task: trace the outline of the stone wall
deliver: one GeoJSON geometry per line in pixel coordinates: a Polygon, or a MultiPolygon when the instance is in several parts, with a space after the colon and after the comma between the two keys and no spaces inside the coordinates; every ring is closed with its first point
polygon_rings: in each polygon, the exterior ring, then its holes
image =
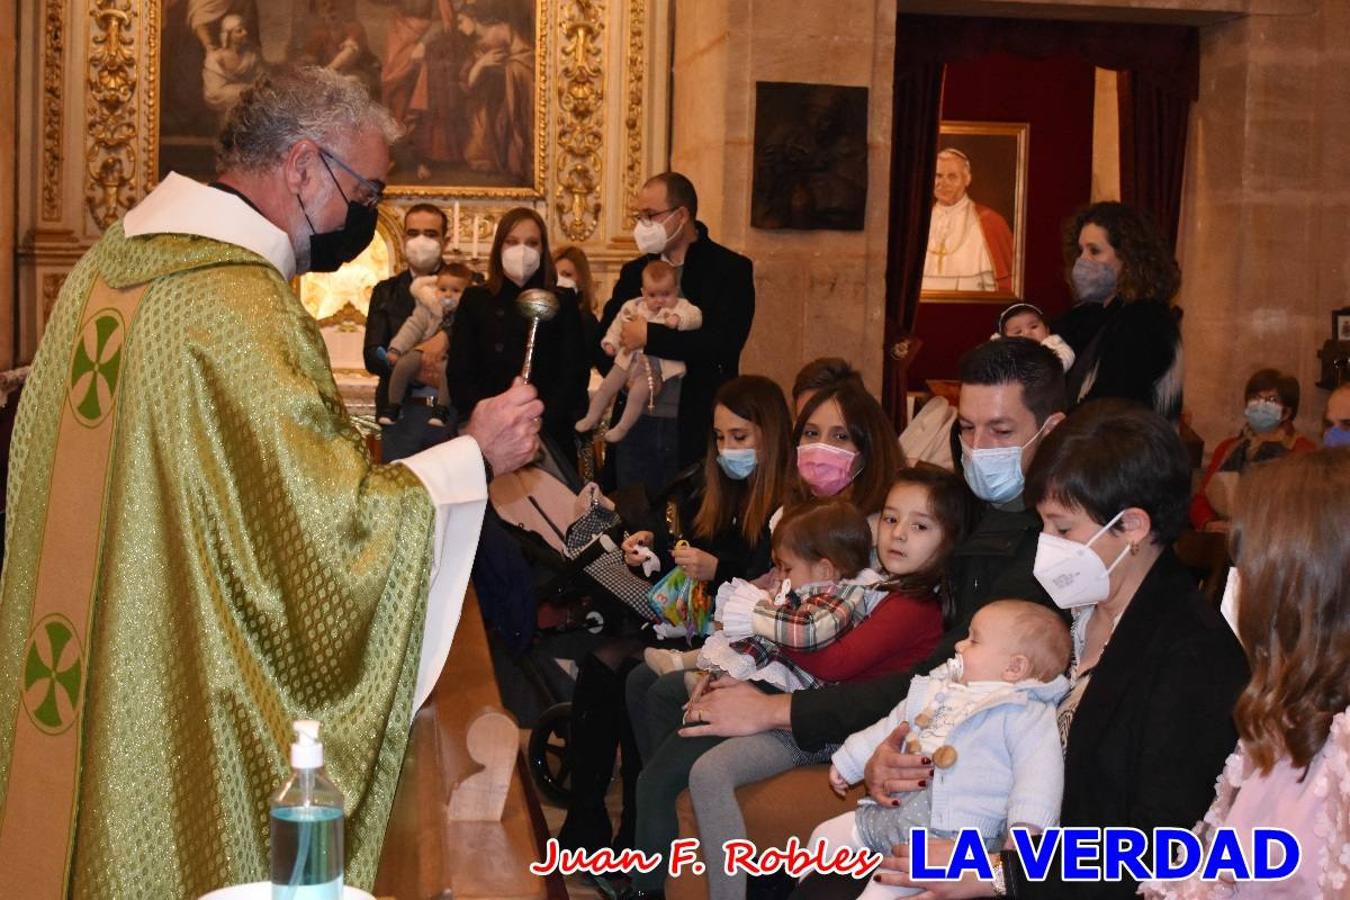
{"type": "Polygon", "coordinates": [[[1180,300],[1185,310],[1183,332],[1187,356],[1186,403],[1196,428],[1210,447],[1240,424],[1243,384],[1250,373],[1261,366],[1275,366],[1297,375],[1304,392],[1299,423],[1307,433],[1318,434],[1327,393],[1313,386],[1321,372],[1316,352],[1330,335],[1330,310],[1350,304],[1350,85],[1344,77],[1350,54],[1342,38],[1350,29],[1350,5],[1341,0],[1289,4],[1282,14],[1261,14],[1202,29],[1201,96],[1192,121],[1180,242],[1184,281],[1180,300]]]}
{"type": "Polygon", "coordinates": [[[754,259],[758,307],[754,327],[742,361],[742,371],[769,375],[787,387],[802,362],[821,355],[841,355],[856,362],[875,391],[880,387],[889,176],[895,0],[682,0],[676,6],[672,146],[672,167],[691,176],[700,192],[700,214],[715,239],[754,259]],[[869,87],[869,177],[865,231],[769,231],[750,227],[755,85],[756,81],[788,81],[869,87]]]}
{"type": "MultiPolygon", "coordinates": [[[[1313,386],[1318,376],[1317,350],[1329,334],[1331,310],[1350,302],[1350,84],[1343,77],[1350,55],[1341,38],[1350,30],[1350,2],[1334,0],[900,0],[903,11],[1188,23],[1202,29],[1201,96],[1193,117],[1179,254],[1185,273],[1186,406],[1210,448],[1239,424],[1242,382],[1259,365],[1276,365],[1298,375],[1304,392],[1300,425],[1315,433],[1326,395],[1313,386]]],[[[771,375],[786,384],[801,362],[828,352],[852,358],[875,389],[881,378],[892,62],[895,0],[680,0],[676,7],[672,161],[699,185],[704,217],[718,239],[754,257],[760,305],[742,368],[771,375]],[[765,231],[749,228],[754,83],[760,79],[868,85],[871,89],[871,175],[865,233],[765,231]]]]}

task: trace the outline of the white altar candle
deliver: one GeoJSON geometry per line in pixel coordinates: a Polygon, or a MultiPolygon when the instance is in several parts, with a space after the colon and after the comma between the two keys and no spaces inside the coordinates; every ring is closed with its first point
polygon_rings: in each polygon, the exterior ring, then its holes
{"type": "Polygon", "coordinates": [[[480,216],[475,213],[472,223],[472,247],[471,258],[477,259],[479,255],[479,244],[480,216]]]}
{"type": "Polygon", "coordinates": [[[455,201],[453,205],[453,233],[452,248],[457,251],[460,251],[461,237],[460,210],[460,205],[459,201],[455,201]]]}

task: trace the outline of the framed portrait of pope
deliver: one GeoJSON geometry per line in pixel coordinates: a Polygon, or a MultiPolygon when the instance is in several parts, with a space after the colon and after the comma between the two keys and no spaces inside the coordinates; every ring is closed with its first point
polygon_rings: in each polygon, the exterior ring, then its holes
{"type": "Polygon", "coordinates": [[[1029,124],[943,121],[940,126],[929,233],[924,262],[921,299],[1002,303],[1023,298],[1023,263],[1029,124]]]}
{"type": "Polygon", "coordinates": [[[544,150],[540,145],[547,111],[543,43],[548,33],[546,0],[158,0],[155,171],[160,179],[171,170],[204,181],[213,177],[214,140],[229,108],[257,77],[276,65],[311,65],[329,68],[365,85],[405,128],[406,136],[395,148],[388,183],[392,195],[438,197],[462,195],[537,198],[543,196],[544,150]]]}

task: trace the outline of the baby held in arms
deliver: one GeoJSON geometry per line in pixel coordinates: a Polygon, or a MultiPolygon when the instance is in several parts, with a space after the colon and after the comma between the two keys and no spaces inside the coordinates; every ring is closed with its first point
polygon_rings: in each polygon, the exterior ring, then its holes
{"type": "MultiPolygon", "coordinates": [[[[641,317],[654,324],[682,331],[696,330],[702,326],[702,311],[680,295],[674,267],[662,260],[652,260],[642,271],[642,295],[624,303],[601,341],[603,351],[614,359],[614,365],[592,397],[586,416],[574,424],[578,432],[590,431],[597,426],[609,405],[626,385],[629,396],[619,421],[606,431],[605,440],[613,444],[622,440],[655,397],[658,390],[657,374],[640,351],[623,350],[620,345],[620,334],[625,323],[641,317]]],[[[665,382],[684,375],[687,366],[682,362],[659,359],[659,380],[665,382]]]]}
{"type": "MultiPolygon", "coordinates": [[[[999,600],[986,605],[973,617],[967,637],[956,645],[956,656],[926,676],[915,676],[905,699],[886,718],[851,736],[832,757],[830,783],[839,794],[863,779],[866,763],[876,749],[902,722],[910,723],[906,749],[933,759],[933,782],[917,792],[898,795],[890,806],[865,798],[854,811],[823,822],[812,834],[811,845],[823,838],[836,847],[864,848],[889,855],[897,845],[909,843],[910,828],[924,828],[936,837],[954,838],[959,830],[976,828],[990,851],[1003,846],[1012,825],[1037,832],[1057,824],[1063,790],[1063,761],[1057,721],[1057,705],[1069,688],[1064,674],[1072,651],[1068,628],[1054,610],[1025,600],[999,600]]],[[[882,885],[873,879],[860,897],[871,900],[919,893],[918,889],[882,885]]]]}
{"type": "Polygon", "coordinates": [[[1065,340],[1058,335],[1051,333],[1043,312],[1037,307],[1029,303],[1016,303],[1003,310],[999,317],[997,331],[993,338],[1012,337],[1022,337],[1037,341],[1057,355],[1066,373],[1072,366],[1075,359],[1075,353],[1065,340]]]}
{"type": "Polygon", "coordinates": [[[867,518],[847,501],[831,500],[804,504],[786,514],[773,533],[773,551],[777,572],[782,578],[775,597],[737,578],[718,591],[716,619],[721,628],[708,638],[697,657],[697,668],[742,679],[759,680],[788,691],[825,683],[784,656],[781,650],[811,651],[830,644],[871,614],[891,591],[882,582],[882,576],[868,566],[874,540],[867,518]]]}

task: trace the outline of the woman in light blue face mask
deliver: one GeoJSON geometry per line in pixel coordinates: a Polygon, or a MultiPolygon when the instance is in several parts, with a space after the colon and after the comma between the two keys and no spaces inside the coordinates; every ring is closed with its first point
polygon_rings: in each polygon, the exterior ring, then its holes
{"type": "Polygon", "coordinates": [[[1198,531],[1226,532],[1239,477],[1248,465],[1274,460],[1293,453],[1311,452],[1317,445],[1298,433],[1292,422],[1299,409],[1300,391],[1297,379],[1276,369],[1260,369],[1249,378],[1244,389],[1243,425],[1237,434],[1223,441],[1216,447],[1190,508],[1191,525],[1198,531]]]}
{"type": "MultiPolygon", "coordinates": [[[[1074,654],[1070,669],[1071,690],[1059,706],[1057,718],[1065,748],[1061,822],[1087,827],[1126,826],[1151,836],[1156,826],[1192,826],[1209,806],[1215,781],[1236,739],[1231,710],[1249,675],[1245,657],[1231,629],[1197,591],[1195,580],[1169,549],[1184,525],[1191,466],[1175,429],[1158,415],[1135,404],[1108,400],[1082,405],[1043,439],[1028,470],[1025,497],[1036,506],[1045,524],[1033,572],[1060,609],[1072,610],[1074,654]]],[[[969,893],[962,882],[927,886],[939,897],[1004,895],[1021,898],[1054,898],[1077,895],[1053,864],[1044,881],[1029,881],[1015,850],[992,854],[995,889],[969,893]]],[[[1138,884],[1127,880],[1088,887],[1084,896],[1132,897],[1138,884]]],[[[947,849],[929,841],[929,859],[947,859],[947,849]]]]}
{"type": "Polygon", "coordinates": [[[1050,331],[1067,341],[1076,359],[1066,375],[1070,405],[1091,399],[1117,397],[1142,403],[1175,422],[1181,412],[1181,339],[1177,316],[1169,305],[1180,284],[1181,272],[1165,239],[1141,213],[1125,204],[1106,202],[1086,207],[1065,225],[1063,248],[1066,276],[1078,304],[1054,323],[1050,331]]]}

